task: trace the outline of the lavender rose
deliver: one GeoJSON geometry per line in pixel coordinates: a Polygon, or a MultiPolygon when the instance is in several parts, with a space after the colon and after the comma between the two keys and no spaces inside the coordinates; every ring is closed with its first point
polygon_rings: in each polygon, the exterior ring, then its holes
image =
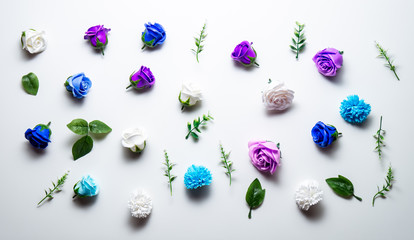
{"type": "Polygon", "coordinates": [[[247,41],[243,41],[235,47],[234,51],[232,52],[231,56],[235,61],[239,62],[245,66],[250,66],[254,64],[259,67],[259,64],[255,62],[257,57],[257,53],[251,45],[254,43],[250,43],[247,41]]]}
{"type": "Polygon", "coordinates": [[[337,50],[338,49],[331,48],[327,48],[320,51],[314,56],[312,60],[314,61],[318,70],[322,75],[330,77],[331,76],[335,76],[338,69],[342,67],[343,61],[342,52],[337,50]]]}
{"type": "Polygon", "coordinates": [[[134,72],[130,77],[130,83],[131,83],[127,88],[133,87],[137,89],[147,89],[152,87],[155,82],[155,78],[150,69],[142,65],[138,72],[134,72]]]}
{"type": "Polygon", "coordinates": [[[268,141],[251,141],[248,143],[249,151],[249,155],[251,159],[252,164],[260,171],[264,172],[268,172],[272,174],[276,171],[276,167],[280,165],[280,151],[278,147],[275,143],[268,141]]]}
{"type": "Polygon", "coordinates": [[[102,25],[99,25],[91,27],[85,33],[84,39],[85,39],[89,40],[92,46],[96,49],[100,50],[104,56],[104,49],[108,42],[108,38],[107,37],[108,33],[111,29],[104,28],[104,26],[102,25]]]}

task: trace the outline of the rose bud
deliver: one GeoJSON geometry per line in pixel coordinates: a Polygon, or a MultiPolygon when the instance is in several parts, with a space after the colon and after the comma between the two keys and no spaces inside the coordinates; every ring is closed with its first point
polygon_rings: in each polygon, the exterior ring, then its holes
{"type": "Polygon", "coordinates": [[[179,100],[182,105],[182,110],[186,107],[192,106],[196,104],[197,102],[202,100],[202,96],[201,89],[197,83],[193,82],[184,82],[182,86],[182,90],[180,92],[179,96],[179,100]]]}
{"type": "Polygon", "coordinates": [[[84,73],[79,73],[68,78],[64,84],[67,90],[67,91],[72,92],[72,93],[74,97],[79,99],[85,97],[88,93],[92,85],[92,84],[91,80],[87,77],[86,77],[84,73]]]}
{"type": "Polygon", "coordinates": [[[251,159],[252,164],[260,171],[264,172],[268,172],[273,175],[275,173],[276,169],[280,164],[280,157],[281,153],[278,145],[270,141],[250,141],[248,144],[249,151],[249,155],[251,159]]]}
{"type": "Polygon", "coordinates": [[[149,22],[148,24],[145,24],[145,30],[142,34],[141,38],[144,44],[145,45],[141,48],[144,49],[145,47],[149,47],[152,48],[158,45],[162,45],[166,38],[166,33],[164,29],[161,24],[155,23],[153,24],[149,22]]]}
{"type": "Polygon", "coordinates": [[[141,152],[145,149],[146,145],[146,141],[148,137],[144,129],[140,128],[129,128],[131,129],[126,129],[122,134],[122,140],[121,142],[123,147],[128,148],[133,152],[141,152]]]}
{"type": "Polygon", "coordinates": [[[81,180],[76,183],[73,188],[75,194],[73,197],[73,198],[78,197],[83,198],[87,197],[91,197],[96,196],[99,192],[99,187],[96,183],[94,179],[88,175],[84,176],[83,176],[81,180]]]}
{"type": "Polygon", "coordinates": [[[291,90],[284,87],[284,83],[277,83],[272,85],[271,86],[270,84],[268,89],[264,91],[263,92],[262,96],[262,100],[267,110],[274,111],[272,110],[278,111],[282,111],[288,108],[291,104],[294,97],[294,91],[291,90]]]}
{"type": "Polygon", "coordinates": [[[103,55],[104,55],[104,49],[105,47],[108,43],[108,36],[107,38],[108,33],[111,29],[104,28],[104,25],[98,25],[96,26],[90,27],[85,33],[84,39],[88,39],[93,47],[94,48],[100,50],[103,55]]]}
{"type": "Polygon", "coordinates": [[[245,66],[250,66],[254,64],[257,66],[260,64],[256,63],[257,54],[253,47],[251,45],[254,43],[249,43],[248,41],[244,41],[239,44],[236,47],[232,53],[231,56],[235,61],[239,62],[245,66]]]}
{"type": "Polygon", "coordinates": [[[331,144],[339,137],[343,134],[339,133],[338,133],[337,129],[333,126],[328,124],[326,126],[323,122],[319,121],[320,122],[317,122],[315,126],[312,128],[311,133],[314,142],[319,146],[323,148],[327,147],[331,144]]]}
{"type": "Polygon", "coordinates": [[[140,90],[142,89],[146,89],[150,88],[154,85],[155,81],[155,78],[150,69],[142,65],[138,72],[135,72],[131,74],[130,79],[130,83],[131,83],[126,89],[133,87],[140,90]]]}
{"type": "Polygon", "coordinates": [[[342,67],[343,61],[342,52],[337,50],[338,49],[331,48],[327,48],[320,51],[314,56],[312,60],[314,61],[318,70],[322,75],[330,77],[331,76],[335,76],[338,69],[342,67]]]}
{"type": "Polygon", "coordinates": [[[32,54],[37,53],[39,53],[45,50],[47,46],[47,42],[45,38],[45,32],[43,31],[37,31],[33,29],[31,29],[26,31],[22,32],[21,38],[22,48],[26,50],[30,53],[32,54]]]}
{"type": "Polygon", "coordinates": [[[25,138],[29,141],[32,146],[38,149],[45,149],[50,141],[50,137],[52,133],[51,129],[49,128],[50,124],[50,122],[46,125],[42,124],[38,124],[33,130],[31,129],[30,128],[26,130],[25,134],[25,138]]]}

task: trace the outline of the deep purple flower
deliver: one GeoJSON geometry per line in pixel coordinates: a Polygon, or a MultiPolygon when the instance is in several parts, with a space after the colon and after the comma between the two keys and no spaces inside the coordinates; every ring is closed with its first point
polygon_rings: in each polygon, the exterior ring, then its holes
{"type": "Polygon", "coordinates": [[[256,63],[257,54],[253,47],[250,45],[254,44],[247,41],[243,41],[235,47],[234,51],[232,52],[231,57],[236,61],[241,63],[245,66],[250,66],[254,64],[258,66],[259,64],[256,63]]]}
{"type": "Polygon", "coordinates": [[[133,87],[137,89],[147,89],[152,87],[152,86],[155,82],[155,78],[150,69],[142,65],[138,72],[134,72],[130,77],[130,82],[131,84],[126,88],[128,89],[129,87],[133,87]]]}
{"type": "Polygon", "coordinates": [[[96,26],[90,27],[85,33],[84,39],[88,39],[92,45],[95,49],[99,49],[104,55],[104,49],[108,42],[108,37],[107,39],[108,32],[112,29],[104,28],[104,25],[98,25],[96,26]]]}
{"type": "Polygon", "coordinates": [[[248,143],[249,151],[249,155],[251,159],[252,164],[259,170],[263,172],[268,172],[272,174],[276,171],[276,167],[280,165],[280,151],[278,147],[275,143],[268,141],[251,141],[248,143]]]}
{"type": "Polygon", "coordinates": [[[338,69],[342,67],[343,61],[342,52],[338,51],[337,49],[331,48],[327,48],[320,51],[314,56],[312,60],[314,61],[318,70],[322,75],[327,76],[335,76],[336,74],[337,69],[338,69]]]}

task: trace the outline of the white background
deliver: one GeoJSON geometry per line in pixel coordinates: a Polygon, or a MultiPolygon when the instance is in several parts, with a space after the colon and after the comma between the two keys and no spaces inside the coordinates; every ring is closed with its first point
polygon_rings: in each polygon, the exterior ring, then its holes
{"type": "Polygon", "coordinates": [[[1,126],[0,177],[1,187],[0,239],[160,239],[168,237],[172,239],[390,239],[407,239],[414,234],[412,226],[413,173],[412,148],[414,132],[412,127],[413,105],[412,29],[414,1],[89,1],[4,1],[0,3],[1,126]],[[91,153],[75,162],[71,155],[72,144],[79,138],[65,126],[76,117],[90,121],[98,119],[112,127],[113,131],[104,138],[96,140],[91,153]],[[254,139],[269,140],[281,143],[283,155],[282,164],[273,177],[260,173],[249,162],[247,142],[254,139]],[[296,93],[292,107],[283,113],[268,113],[262,105],[261,94],[269,78],[282,81],[296,93]],[[328,46],[344,51],[344,64],[337,77],[328,79],[319,74],[311,59],[316,52],[328,46]],[[357,94],[372,106],[372,111],[365,123],[360,126],[350,125],[340,117],[339,108],[341,101],[351,94],[357,94]],[[316,179],[324,191],[324,200],[306,213],[299,210],[294,201],[294,193],[299,183],[306,179],[316,179]],[[145,222],[130,217],[127,207],[130,192],[139,188],[146,189],[154,198],[153,212],[145,222]],[[204,98],[202,104],[190,111],[181,112],[177,97],[183,80],[195,80],[203,86],[204,98]],[[203,165],[209,168],[213,175],[212,185],[196,192],[185,190],[182,177],[190,164],[203,165]],[[319,120],[335,125],[344,134],[331,148],[322,150],[313,143],[310,133],[312,127],[319,120]],[[139,156],[121,147],[120,135],[125,128],[143,126],[150,135],[145,151],[139,156]],[[46,31],[49,43],[45,52],[32,57],[20,48],[20,32],[30,28],[46,31]],[[34,151],[24,137],[26,129],[52,120],[52,142],[45,151],[34,151]],[[94,201],[72,201],[72,186],[85,174],[91,174],[101,186],[101,193],[94,201]],[[161,23],[168,33],[165,44],[153,50],[141,50],[140,35],[148,21],[161,23]],[[230,55],[235,46],[243,40],[251,41],[257,52],[260,68],[245,69],[232,61],[230,55]],[[130,74],[142,65],[150,67],[156,78],[155,88],[143,93],[125,89],[130,74]],[[62,86],[67,77],[83,71],[94,82],[89,95],[83,100],[74,99],[62,86]],[[339,174],[347,177],[355,184],[355,193],[363,198],[362,202],[352,199],[344,199],[334,194],[323,180],[339,174]],[[104,56],[93,50],[83,36],[88,27],[101,24],[111,29],[104,56]],[[248,209],[244,199],[247,188],[254,178],[259,178],[267,193],[263,205],[252,213],[252,219],[247,219],[248,209]],[[209,111],[216,118],[200,136],[200,141],[185,140],[187,122],[209,111]],[[296,20],[304,24],[308,45],[297,61],[289,48],[296,20]],[[375,207],[370,205],[377,185],[382,186],[389,163],[394,167],[396,181],[386,199],[377,199],[375,207]],[[36,204],[44,195],[44,190],[68,169],[72,170],[63,189],[52,200],[36,208],[36,204]],[[236,170],[231,187],[221,165],[218,146],[220,141],[230,154],[236,170]],[[164,148],[168,151],[171,160],[177,164],[172,173],[178,176],[173,183],[173,197],[169,193],[162,167],[164,148]],[[380,42],[395,58],[400,81],[383,64],[374,45],[375,40],[380,42]],[[37,97],[26,94],[21,85],[21,77],[29,72],[35,72],[41,81],[37,97]],[[194,47],[193,37],[197,35],[206,20],[208,36],[198,64],[190,49],[194,47]],[[372,136],[378,128],[380,115],[384,117],[383,128],[387,130],[382,161],[373,150],[376,142],[372,136]]]}

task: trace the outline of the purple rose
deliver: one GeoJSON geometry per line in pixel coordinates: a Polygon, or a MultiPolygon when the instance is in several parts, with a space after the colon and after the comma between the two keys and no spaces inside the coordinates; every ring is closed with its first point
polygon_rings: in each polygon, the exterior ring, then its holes
{"type": "Polygon", "coordinates": [[[108,39],[107,37],[108,33],[111,29],[104,28],[104,26],[102,25],[98,25],[96,26],[90,27],[85,33],[84,39],[88,39],[92,45],[95,49],[99,49],[104,55],[104,48],[107,44],[108,43],[108,39]]]}
{"type": "Polygon", "coordinates": [[[130,77],[130,82],[131,84],[126,88],[128,89],[129,87],[133,87],[137,89],[147,89],[152,87],[155,82],[155,78],[152,73],[150,69],[142,65],[138,72],[134,72],[130,77]]]}
{"type": "Polygon", "coordinates": [[[337,69],[341,68],[343,61],[342,52],[338,51],[337,49],[331,48],[327,48],[320,51],[314,56],[312,60],[314,61],[318,70],[322,75],[327,76],[335,76],[336,74],[337,69]]]}
{"type": "Polygon", "coordinates": [[[231,56],[234,60],[241,63],[245,66],[250,66],[254,64],[258,66],[258,65],[255,61],[257,57],[257,53],[256,52],[251,45],[254,43],[249,43],[248,41],[244,41],[239,44],[236,47],[232,53],[231,56]]]}
{"type": "Polygon", "coordinates": [[[252,164],[260,171],[264,172],[268,172],[272,174],[276,171],[276,167],[280,165],[280,151],[278,147],[275,143],[268,141],[251,141],[248,143],[249,151],[249,155],[251,159],[252,164]]]}

